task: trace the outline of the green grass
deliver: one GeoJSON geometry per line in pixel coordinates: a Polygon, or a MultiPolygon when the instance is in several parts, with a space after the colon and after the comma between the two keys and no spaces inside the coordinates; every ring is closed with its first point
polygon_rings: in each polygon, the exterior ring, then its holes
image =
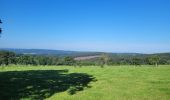
{"type": "Polygon", "coordinates": [[[109,66],[102,68],[95,66],[91,66],[87,67],[77,68],[70,66],[11,66],[13,65],[0,69],[0,99],[5,99],[3,98],[10,99],[37,99],[60,100],[170,100],[170,67],[168,64],[167,66],[163,65],[158,67],[148,66],[137,67],[131,66],[109,66]]]}

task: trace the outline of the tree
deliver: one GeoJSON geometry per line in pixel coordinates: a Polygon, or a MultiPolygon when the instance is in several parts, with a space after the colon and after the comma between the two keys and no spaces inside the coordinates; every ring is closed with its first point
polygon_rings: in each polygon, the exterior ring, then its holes
{"type": "Polygon", "coordinates": [[[77,66],[82,67],[82,61],[80,60],[81,61],[76,61],[77,66]]]}
{"type": "Polygon", "coordinates": [[[105,60],[103,56],[101,56],[96,63],[96,64],[102,68],[103,68],[105,64],[105,60]]]}
{"type": "Polygon", "coordinates": [[[107,54],[102,54],[102,58],[103,58],[105,66],[106,65],[108,65],[109,57],[107,54]]]}
{"type": "Polygon", "coordinates": [[[14,59],[15,61],[15,53],[6,51],[0,51],[0,65],[4,64],[2,65],[14,64],[15,63],[14,59]]]}
{"type": "Polygon", "coordinates": [[[136,65],[141,65],[141,59],[139,58],[135,58],[137,57],[133,58],[132,59],[131,61],[133,65],[138,66],[136,65]]]}
{"type": "Polygon", "coordinates": [[[13,52],[8,52],[8,63],[11,64],[16,64],[16,58],[15,60],[16,54],[13,52]]]}
{"type": "Polygon", "coordinates": [[[8,52],[4,51],[1,51],[0,54],[0,64],[3,65],[1,64],[5,65],[8,65],[8,52]]]}
{"type": "Polygon", "coordinates": [[[66,56],[68,57],[64,57],[64,65],[74,65],[75,63],[75,61],[73,57],[72,57],[66,56]]]}
{"type": "Polygon", "coordinates": [[[110,56],[107,62],[107,65],[114,65],[115,63],[111,57],[110,56]]]}
{"type": "Polygon", "coordinates": [[[108,65],[109,57],[107,54],[102,54],[100,58],[99,57],[99,62],[98,63],[101,68],[105,67],[104,66],[104,65],[108,65]]]}
{"type": "Polygon", "coordinates": [[[166,64],[170,65],[168,64],[170,64],[170,59],[169,61],[168,59],[166,64]]]}
{"type": "Polygon", "coordinates": [[[37,59],[39,60],[39,64],[42,65],[46,65],[47,64],[47,60],[46,59],[48,58],[41,56],[37,59]]]}
{"type": "Polygon", "coordinates": [[[160,60],[160,57],[156,55],[153,56],[152,55],[149,59],[149,61],[152,65],[153,64],[157,67],[160,60]]]}
{"type": "Polygon", "coordinates": [[[52,60],[51,62],[53,62],[50,64],[54,65],[58,65],[59,63],[59,58],[55,57],[52,57],[51,61],[52,60]]]}

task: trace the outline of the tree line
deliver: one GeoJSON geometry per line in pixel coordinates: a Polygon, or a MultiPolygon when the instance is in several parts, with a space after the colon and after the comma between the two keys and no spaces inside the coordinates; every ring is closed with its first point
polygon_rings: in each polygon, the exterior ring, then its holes
{"type": "Polygon", "coordinates": [[[25,65],[73,65],[75,62],[74,58],[70,57],[61,57],[63,58],[55,57],[42,56],[30,55],[17,55],[13,52],[5,51],[0,51],[0,65],[18,64],[25,65]]]}
{"type": "Polygon", "coordinates": [[[106,65],[134,65],[138,66],[143,65],[153,65],[157,66],[160,64],[164,65],[165,64],[170,64],[170,60],[164,59],[158,56],[159,55],[154,55],[146,57],[120,57],[120,58],[107,55],[108,54],[104,54],[99,57],[94,59],[84,60],[76,60],[72,57],[68,56],[62,57],[44,56],[30,55],[20,55],[13,53],[15,52],[4,51],[0,51],[0,65],[18,64],[21,65],[64,65],[77,66],[81,67],[82,66],[87,66],[94,65],[103,67],[106,65]]]}

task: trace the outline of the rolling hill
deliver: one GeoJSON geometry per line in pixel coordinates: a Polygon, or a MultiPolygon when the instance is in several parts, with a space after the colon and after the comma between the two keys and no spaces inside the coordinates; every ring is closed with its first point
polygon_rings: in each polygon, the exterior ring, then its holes
{"type": "Polygon", "coordinates": [[[56,50],[40,49],[20,49],[16,48],[18,49],[12,48],[0,48],[1,52],[2,50],[14,52],[17,54],[26,54],[24,55],[28,54],[33,55],[50,56],[59,56],[57,57],[71,56],[78,59],[84,59],[84,60],[88,59],[92,59],[98,57],[104,53],[105,53],[114,58],[118,59],[125,58],[125,59],[128,58],[136,57],[143,58],[148,57],[153,55],[157,55],[162,58],[166,59],[170,59],[170,53],[162,53],[150,54],[134,53],[116,53],[100,52],[91,52],[75,51],[70,51],[60,50],[56,50]]]}

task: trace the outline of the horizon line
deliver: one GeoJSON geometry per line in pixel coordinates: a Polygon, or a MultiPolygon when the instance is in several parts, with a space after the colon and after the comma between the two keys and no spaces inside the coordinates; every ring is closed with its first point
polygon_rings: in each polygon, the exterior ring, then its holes
{"type": "Polygon", "coordinates": [[[94,53],[92,52],[105,53],[115,53],[128,54],[132,53],[135,54],[155,54],[166,53],[170,53],[170,52],[157,52],[149,53],[135,52],[125,52],[127,51],[121,52],[117,52],[119,51],[115,52],[103,51],[99,51],[95,50],[97,51],[89,50],[71,50],[57,49],[43,48],[1,48],[0,46],[0,49],[20,49],[33,50],[46,50],[59,51],[64,51],[77,52],[90,52],[94,53]]]}

